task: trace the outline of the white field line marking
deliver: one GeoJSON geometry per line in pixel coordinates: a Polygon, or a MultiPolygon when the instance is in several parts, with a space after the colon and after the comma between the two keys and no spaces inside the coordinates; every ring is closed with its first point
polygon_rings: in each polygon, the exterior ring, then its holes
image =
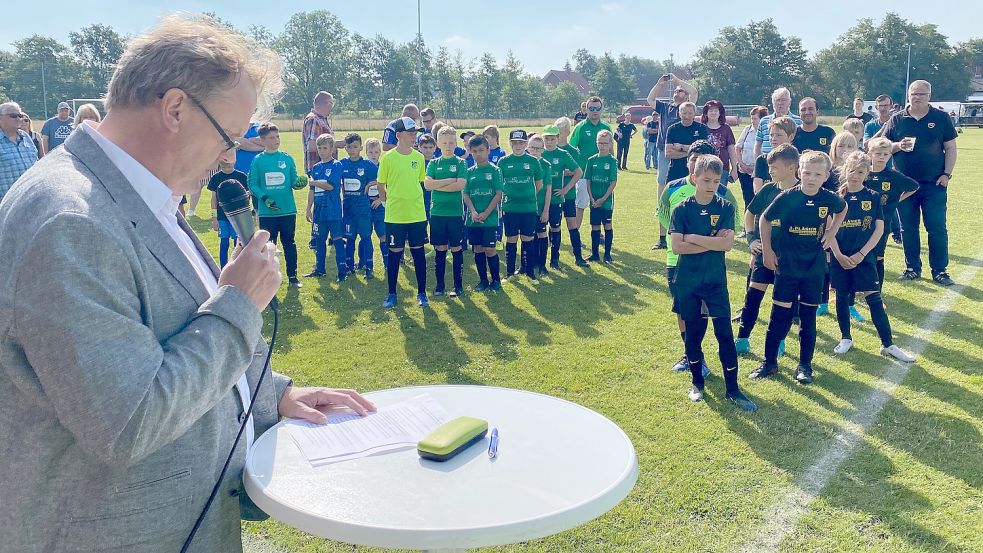
{"type": "MultiPolygon", "coordinates": [[[[776,551],[783,539],[793,531],[813,500],[819,495],[842,464],[851,454],[868,428],[876,419],[910,369],[910,365],[893,360],[887,362],[885,375],[874,386],[874,390],[856,405],[855,414],[844,424],[817,461],[805,470],[797,480],[793,489],[768,510],[756,533],[738,549],[742,552],[776,551]]],[[[929,344],[931,338],[968,284],[974,280],[983,262],[983,250],[958,277],[957,284],[946,290],[909,341],[909,351],[918,358],[929,344]]]]}

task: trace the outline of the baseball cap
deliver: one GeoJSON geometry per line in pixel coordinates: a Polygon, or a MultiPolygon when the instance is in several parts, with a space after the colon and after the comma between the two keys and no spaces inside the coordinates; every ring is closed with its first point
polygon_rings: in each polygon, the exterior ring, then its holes
{"type": "Polygon", "coordinates": [[[408,131],[416,132],[418,129],[416,122],[412,118],[406,117],[402,117],[395,120],[393,126],[395,132],[410,132],[408,131]]]}
{"type": "Polygon", "coordinates": [[[514,140],[527,141],[528,139],[528,135],[526,131],[521,129],[517,129],[510,132],[509,137],[510,142],[514,140]]]}
{"type": "Polygon", "coordinates": [[[468,130],[461,133],[460,132],[459,138],[467,140],[466,139],[471,136],[475,136],[476,134],[474,131],[468,130]]]}
{"type": "Polygon", "coordinates": [[[57,109],[71,109],[70,105],[66,102],[61,102],[60,104],[59,102],[57,109]]]}
{"type": "Polygon", "coordinates": [[[543,129],[543,136],[559,136],[560,133],[558,127],[555,125],[546,125],[543,129]]]}

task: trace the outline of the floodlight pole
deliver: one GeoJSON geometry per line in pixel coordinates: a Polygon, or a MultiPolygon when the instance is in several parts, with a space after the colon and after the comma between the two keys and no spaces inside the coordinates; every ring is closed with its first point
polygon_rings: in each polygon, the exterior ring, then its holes
{"type": "Polygon", "coordinates": [[[911,56],[911,52],[912,44],[908,43],[908,48],[907,61],[906,78],[905,95],[907,96],[908,87],[910,86],[910,78],[911,56]]]}
{"type": "Polygon", "coordinates": [[[41,58],[41,72],[42,90],[42,94],[44,114],[45,119],[49,118],[48,117],[47,105],[46,82],[45,75],[44,62],[41,58]]]}

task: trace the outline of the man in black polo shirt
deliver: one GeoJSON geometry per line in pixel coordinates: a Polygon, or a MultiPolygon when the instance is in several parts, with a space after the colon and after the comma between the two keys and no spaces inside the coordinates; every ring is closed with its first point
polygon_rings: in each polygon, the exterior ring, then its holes
{"type": "Polygon", "coordinates": [[[854,118],[861,120],[863,124],[865,124],[873,119],[873,114],[868,111],[864,111],[864,100],[861,98],[855,98],[853,108],[853,112],[845,118],[850,119],[854,118]]]}
{"type": "Polygon", "coordinates": [[[687,166],[687,158],[690,145],[699,140],[706,140],[708,136],[708,128],[702,123],[695,121],[696,107],[692,102],[685,102],[679,106],[680,121],[669,127],[666,134],[665,155],[670,161],[668,173],[668,180],[670,181],[685,177],[688,173],[687,166]]]}
{"type": "Polygon", "coordinates": [[[899,280],[915,280],[921,277],[921,269],[919,224],[922,217],[928,236],[929,263],[934,281],[948,287],[954,283],[946,271],[948,263],[948,239],[946,223],[947,188],[957,159],[956,131],[949,116],[942,110],[930,107],[931,85],[928,81],[916,80],[908,87],[909,105],[903,110],[893,115],[881,130],[881,135],[891,140],[896,169],[919,183],[919,191],[898,206],[903,228],[902,235],[907,268],[899,280]]]}
{"type": "Polygon", "coordinates": [[[817,101],[811,97],[804,97],[799,104],[799,115],[802,121],[797,130],[792,140],[792,145],[801,153],[810,150],[819,151],[829,154],[832,141],[836,133],[834,129],[818,123],[818,108],[817,101]]]}

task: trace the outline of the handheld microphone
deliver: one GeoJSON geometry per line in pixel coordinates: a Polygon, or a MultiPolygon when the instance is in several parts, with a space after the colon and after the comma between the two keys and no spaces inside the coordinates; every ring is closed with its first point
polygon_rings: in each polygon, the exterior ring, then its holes
{"type": "MultiPolygon", "coordinates": [[[[249,194],[239,181],[232,179],[227,179],[219,184],[217,189],[218,203],[238,236],[239,241],[244,245],[248,243],[256,231],[256,222],[252,214],[249,194]]],[[[274,296],[270,303],[271,308],[275,310],[278,308],[278,299],[274,296]]]]}

